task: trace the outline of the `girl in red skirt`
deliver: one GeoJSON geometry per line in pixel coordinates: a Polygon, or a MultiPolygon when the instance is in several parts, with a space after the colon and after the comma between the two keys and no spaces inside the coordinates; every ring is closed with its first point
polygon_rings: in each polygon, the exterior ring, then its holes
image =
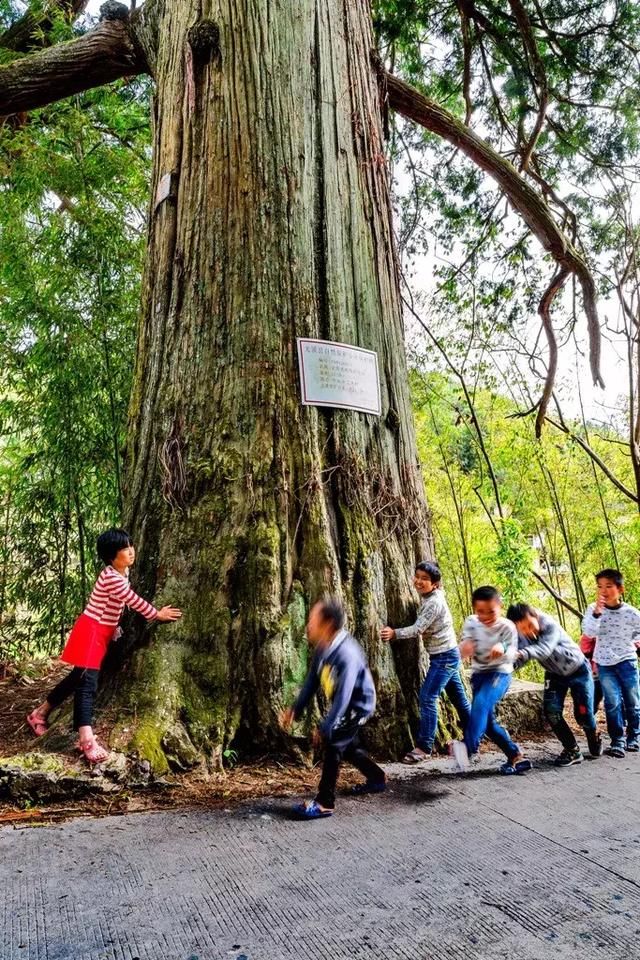
{"type": "Polygon", "coordinates": [[[35,709],[27,718],[27,722],[37,737],[43,735],[48,729],[47,718],[51,710],[57,707],[72,694],[74,695],[74,728],[79,734],[79,747],[89,763],[99,763],[107,759],[109,752],[97,742],[92,729],[93,708],[98,685],[99,671],[109,644],[117,634],[119,621],[125,606],[138,611],[149,621],[172,622],[181,617],[181,611],[168,605],[159,610],[139,596],[129,587],[128,570],[135,560],[135,550],[125,530],[113,528],[101,534],[97,541],[97,552],[105,566],[100,574],[84,611],[74,625],[61,656],[63,661],[73,665],[73,669],[49,694],[46,701],[35,709]]]}

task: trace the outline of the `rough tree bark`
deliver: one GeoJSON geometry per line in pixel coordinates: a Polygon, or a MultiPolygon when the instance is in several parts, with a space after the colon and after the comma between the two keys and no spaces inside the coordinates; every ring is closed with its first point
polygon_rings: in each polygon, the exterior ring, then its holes
{"type": "Polygon", "coordinates": [[[148,256],[128,440],[125,521],[139,546],[138,582],[145,594],[183,606],[184,620],[127,651],[126,663],[113,674],[111,691],[117,702],[135,711],[133,746],[161,770],[167,759],[186,764],[202,753],[213,758],[227,742],[270,745],[277,739],[277,710],[290,700],[306,668],[305,615],[308,603],[328,589],[344,597],[352,627],[367,649],[378,689],[379,709],[371,734],[387,752],[408,745],[408,721],[414,712],[420,654],[416,643],[393,652],[377,637],[382,622],[406,622],[414,602],[410,578],[414,560],[430,553],[429,525],[415,446],[407,383],[399,293],[375,71],[370,64],[371,37],[368,4],[359,0],[300,0],[293,13],[289,2],[160,2],[143,7],[138,36],[155,82],[155,146],[148,256]],[[378,350],[382,380],[383,416],[301,407],[296,355],[298,335],[338,340],[378,350]]]}

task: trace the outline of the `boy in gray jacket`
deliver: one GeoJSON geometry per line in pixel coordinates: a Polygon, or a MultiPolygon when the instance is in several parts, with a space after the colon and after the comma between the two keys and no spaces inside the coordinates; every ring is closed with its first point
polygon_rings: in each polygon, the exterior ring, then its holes
{"type": "Polygon", "coordinates": [[[582,762],[583,756],[575,737],[563,716],[564,702],[569,691],[572,697],[576,722],[584,730],[591,756],[596,758],[602,754],[602,741],[598,732],[594,709],[594,687],[592,671],[580,648],[553,618],[525,603],[510,605],[506,615],[516,626],[518,633],[518,650],[515,661],[516,669],[531,660],[537,660],[545,670],[545,678],[543,704],[544,714],[564,749],[555,761],[558,766],[568,766],[582,762]]]}
{"type": "Polygon", "coordinates": [[[431,757],[438,724],[438,705],[440,696],[445,692],[458,714],[462,727],[466,727],[470,713],[470,705],[462,677],[460,656],[452,618],[441,584],[441,574],[437,565],[429,561],[421,561],[415,568],[414,585],[421,598],[417,619],[414,624],[403,628],[382,627],[381,637],[384,641],[403,640],[421,636],[429,656],[429,667],[420,691],[420,724],[416,746],[403,759],[403,763],[414,764],[425,761],[431,757]]]}

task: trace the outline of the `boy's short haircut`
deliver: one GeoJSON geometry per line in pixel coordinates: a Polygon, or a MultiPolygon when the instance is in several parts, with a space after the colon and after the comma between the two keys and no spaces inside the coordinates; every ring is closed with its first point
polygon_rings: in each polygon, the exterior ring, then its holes
{"type": "Polygon", "coordinates": [[[520,621],[529,616],[537,616],[536,610],[526,603],[516,603],[509,606],[506,615],[507,619],[515,623],[520,621]]]}
{"type": "Polygon", "coordinates": [[[486,585],[475,589],[472,594],[472,607],[478,602],[487,601],[501,601],[501,596],[499,591],[494,586],[486,585]]]}
{"type": "Polygon", "coordinates": [[[441,572],[437,564],[431,561],[423,561],[416,563],[415,572],[421,571],[427,575],[433,584],[441,583],[441,572]]]}
{"type": "Polygon", "coordinates": [[[596,582],[602,579],[607,579],[611,581],[619,588],[623,588],[623,575],[619,570],[612,568],[605,568],[595,575],[596,582]]]}
{"type": "Polygon", "coordinates": [[[97,541],[97,552],[100,559],[106,564],[111,564],[120,550],[130,547],[132,543],[130,536],[126,531],[120,528],[111,528],[99,535],[97,541]]]}
{"type": "Polygon", "coordinates": [[[330,622],[335,630],[338,631],[344,626],[345,620],[345,614],[344,609],[341,603],[336,597],[329,596],[317,601],[320,608],[320,615],[325,622],[330,622]]]}

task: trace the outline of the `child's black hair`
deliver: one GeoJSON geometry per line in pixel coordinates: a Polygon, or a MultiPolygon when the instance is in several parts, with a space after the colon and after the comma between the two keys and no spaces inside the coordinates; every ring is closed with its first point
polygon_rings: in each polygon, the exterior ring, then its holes
{"type": "Polygon", "coordinates": [[[337,632],[344,626],[345,618],[344,608],[339,600],[332,596],[327,596],[318,601],[320,609],[320,615],[325,622],[330,622],[337,632]]]}
{"type": "Polygon", "coordinates": [[[612,568],[605,568],[595,575],[596,582],[600,580],[601,578],[611,580],[619,589],[623,589],[623,575],[619,570],[612,568]]]}
{"type": "Polygon", "coordinates": [[[485,601],[492,601],[494,600],[501,601],[501,596],[499,592],[495,587],[489,585],[485,585],[475,589],[472,594],[472,607],[478,602],[485,601]]]}
{"type": "Polygon", "coordinates": [[[519,622],[528,616],[537,616],[536,611],[528,603],[517,603],[515,604],[511,604],[508,609],[506,615],[507,619],[515,623],[519,622]]]}
{"type": "Polygon", "coordinates": [[[97,552],[100,559],[107,565],[112,563],[120,550],[125,549],[130,546],[132,542],[128,533],[124,530],[120,528],[111,528],[99,535],[97,541],[97,552]]]}
{"type": "Polygon", "coordinates": [[[420,571],[425,573],[429,578],[433,584],[437,584],[441,582],[441,572],[437,564],[431,561],[422,561],[416,564],[415,571],[416,572],[420,571]]]}

